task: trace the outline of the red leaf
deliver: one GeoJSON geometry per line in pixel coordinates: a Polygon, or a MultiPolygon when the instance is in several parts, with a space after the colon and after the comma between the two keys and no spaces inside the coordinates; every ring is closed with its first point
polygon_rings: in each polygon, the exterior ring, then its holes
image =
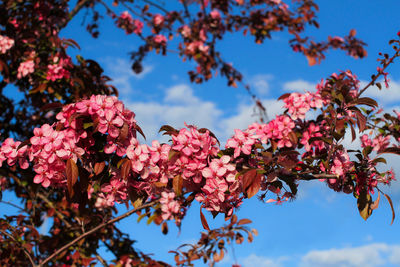
{"type": "Polygon", "coordinates": [[[79,174],[78,168],[76,164],[72,159],[68,159],[66,165],[66,171],[67,183],[68,191],[71,198],[74,194],[73,187],[77,181],[79,174]]]}
{"type": "Polygon", "coordinates": [[[95,163],[94,167],[94,171],[95,175],[98,175],[99,174],[104,170],[105,166],[105,162],[103,161],[104,162],[99,162],[95,163]]]}
{"type": "Polygon", "coordinates": [[[176,175],[173,179],[173,187],[174,191],[177,196],[180,196],[182,192],[183,180],[183,179],[181,175],[176,175]]]}
{"type": "Polygon", "coordinates": [[[380,193],[378,190],[378,196],[376,200],[371,204],[370,208],[373,210],[377,209],[379,205],[380,197],[380,193]]]}
{"type": "Polygon", "coordinates": [[[204,229],[210,231],[210,229],[206,219],[203,213],[202,212],[202,208],[200,208],[200,216],[202,225],[204,229]]]}
{"type": "Polygon", "coordinates": [[[354,110],[355,113],[357,118],[357,124],[359,128],[359,132],[363,132],[365,130],[366,126],[366,117],[358,110],[354,110]]]}
{"type": "Polygon", "coordinates": [[[358,98],[355,102],[356,104],[363,105],[367,105],[373,107],[378,107],[378,104],[374,99],[366,97],[361,97],[363,98],[358,98]]]}
{"type": "Polygon", "coordinates": [[[127,180],[128,177],[131,169],[131,163],[129,159],[125,158],[121,164],[121,175],[124,180],[127,180]]]}
{"type": "Polygon", "coordinates": [[[282,95],[278,98],[278,100],[282,100],[290,96],[292,94],[290,93],[286,93],[282,95]]]}
{"type": "Polygon", "coordinates": [[[237,225],[242,225],[251,223],[253,222],[249,219],[243,219],[239,220],[239,221],[237,225]]]}
{"type": "Polygon", "coordinates": [[[395,213],[392,201],[390,197],[386,194],[383,195],[387,198],[387,199],[390,205],[392,213],[392,218],[391,225],[393,224],[395,217],[395,213]]]}
{"type": "Polygon", "coordinates": [[[259,190],[261,186],[261,181],[262,175],[258,173],[256,169],[252,169],[248,171],[243,175],[243,185],[244,191],[247,195],[248,198],[250,198],[256,194],[259,190]]]}

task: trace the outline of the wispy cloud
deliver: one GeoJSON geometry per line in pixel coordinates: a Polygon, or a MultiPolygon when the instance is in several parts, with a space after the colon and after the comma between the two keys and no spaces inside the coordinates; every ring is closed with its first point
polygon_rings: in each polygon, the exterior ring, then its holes
{"type": "Polygon", "coordinates": [[[144,78],[153,71],[154,67],[150,65],[144,65],[142,73],[136,74],[134,73],[131,67],[131,63],[127,59],[121,58],[107,58],[103,59],[105,65],[106,71],[113,80],[112,84],[116,86],[122,95],[126,94],[130,94],[134,91],[132,85],[135,80],[140,80],[144,78]]]}
{"type": "Polygon", "coordinates": [[[289,81],[284,83],[283,86],[283,90],[289,92],[299,92],[310,91],[314,91],[315,89],[316,84],[305,80],[299,79],[300,80],[289,81]]]}
{"type": "Polygon", "coordinates": [[[305,267],[315,267],[320,266],[331,267],[366,267],[387,266],[390,264],[400,264],[400,245],[390,245],[383,243],[376,243],[362,246],[337,249],[336,248],[324,250],[312,250],[302,257],[300,266],[305,267]]]}

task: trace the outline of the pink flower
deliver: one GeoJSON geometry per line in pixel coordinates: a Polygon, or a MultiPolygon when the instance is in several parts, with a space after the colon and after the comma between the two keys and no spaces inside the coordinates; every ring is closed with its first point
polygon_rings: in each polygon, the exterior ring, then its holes
{"type": "Polygon", "coordinates": [[[20,64],[20,66],[18,68],[17,78],[20,79],[23,77],[27,76],[29,74],[34,72],[34,68],[35,64],[34,64],[33,60],[29,60],[20,64]]]}
{"type": "Polygon", "coordinates": [[[160,14],[156,14],[155,16],[154,14],[153,21],[154,25],[158,26],[164,23],[164,16],[163,16],[160,14]]]}
{"type": "Polygon", "coordinates": [[[9,38],[6,36],[0,35],[0,54],[3,54],[7,52],[14,44],[14,40],[9,38]]]}
{"type": "Polygon", "coordinates": [[[247,132],[243,132],[239,129],[235,129],[235,134],[232,138],[227,140],[226,148],[234,148],[234,158],[238,157],[239,156],[241,152],[247,155],[251,154],[252,145],[256,142],[255,141],[247,132]]]}
{"type": "Polygon", "coordinates": [[[159,34],[155,36],[153,40],[154,40],[155,43],[162,45],[166,45],[167,40],[165,36],[161,34],[159,34]]]}

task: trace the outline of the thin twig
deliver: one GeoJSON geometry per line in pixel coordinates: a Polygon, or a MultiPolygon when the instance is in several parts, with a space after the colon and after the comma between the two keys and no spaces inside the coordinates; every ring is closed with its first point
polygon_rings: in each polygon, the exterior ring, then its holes
{"type": "Polygon", "coordinates": [[[57,216],[63,221],[66,226],[70,228],[72,227],[70,223],[67,221],[65,219],[64,215],[59,211],[57,209],[53,204],[47,197],[40,193],[37,193],[37,196],[43,200],[51,208],[53,208],[57,216]]]}
{"type": "Polygon", "coordinates": [[[0,230],[0,232],[12,239],[12,240],[18,244],[18,246],[19,246],[23,249],[24,253],[29,260],[31,262],[32,266],[36,267],[37,266],[33,260],[30,254],[25,247],[21,246],[23,245],[19,243],[13,236],[6,232],[2,230],[0,230]]]}
{"type": "Polygon", "coordinates": [[[108,267],[108,265],[106,261],[96,252],[96,254],[95,252],[96,257],[104,267],[108,267]]]}
{"type": "Polygon", "coordinates": [[[71,246],[75,244],[81,240],[103,228],[108,225],[112,224],[121,220],[143,209],[153,206],[158,201],[153,201],[151,202],[143,205],[139,207],[129,211],[107,222],[105,222],[97,226],[85,233],[79,236],[53,253],[39,264],[40,267],[44,266],[55,257],[71,246]]]}
{"type": "Polygon", "coordinates": [[[68,17],[64,22],[59,25],[60,29],[64,28],[68,23],[89,1],[93,1],[91,0],[80,0],[82,1],[78,1],[77,5],[74,8],[68,15],[68,17]]]}
{"type": "Polygon", "coordinates": [[[0,201],[0,203],[3,203],[9,205],[18,209],[22,211],[27,213],[27,211],[23,208],[13,203],[6,201],[0,201]]]}

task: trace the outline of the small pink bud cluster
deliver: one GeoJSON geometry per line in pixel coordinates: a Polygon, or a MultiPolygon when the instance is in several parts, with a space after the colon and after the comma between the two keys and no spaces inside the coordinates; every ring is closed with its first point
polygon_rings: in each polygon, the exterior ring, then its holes
{"type": "Polygon", "coordinates": [[[23,62],[19,65],[18,69],[17,78],[20,79],[28,75],[29,74],[34,72],[34,67],[35,65],[33,60],[30,60],[23,62]]]}
{"type": "Polygon", "coordinates": [[[161,26],[164,22],[165,19],[163,18],[165,17],[160,14],[155,14],[153,18],[153,22],[155,26],[161,26]]]}
{"type": "Polygon", "coordinates": [[[161,34],[159,34],[155,36],[154,37],[153,39],[155,43],[160,45],[165,46],[167,42],[167,38],[163,35],[161,34]]]}
{"type": "Polygon", "coordinates": [[[116,22],[117,26],[125,30],[126,34],[132,34],[130,33],[140,34],[143,32],[142,31],[144,24],[140,20],[134,19],[132,17],[128,11],[125,11],[121,13],[116,22]]]}
{"type": "Polygon", "coordinates": [[[6,36],[0,35],[0,54],[4,54],[5,53],[14,45],[14,40],[6,36]]]}
{"type": "Polygon", "coordinates": [[[70,57],[61,58],[57,57],[53,57],[53,64],[49,64],[48,67],[47,76],[46,74],[46,79],[50,81],[57,81],[55,80],[66,78],[64,79],[69,79],[70,75],[70,72],[66,69],[71,67],[72,65],[70,57]]]}
{"type": "Polygon", "coordinates": [[[297,93],[292,93],[282,101],[286,102],[284,107],[288,109],[288,112],[293,120],[300,119],[305,119],[305,115],[310,109],[311,108],[321,108],[323,104],[322,96],[318,93],[315,93],[307,92],[303,94],[297,93]]]}

